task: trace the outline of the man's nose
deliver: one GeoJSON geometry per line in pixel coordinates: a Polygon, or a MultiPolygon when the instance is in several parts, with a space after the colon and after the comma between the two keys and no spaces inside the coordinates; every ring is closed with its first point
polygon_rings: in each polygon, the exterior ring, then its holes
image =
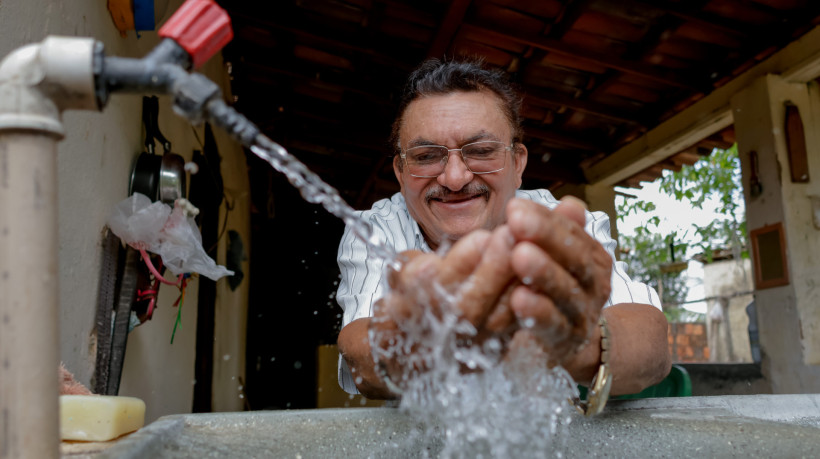
{"type": "Polygon", "coordinates": [[[439,184],[453,191],[459,191],[473,179],[473,174],[466,165],[460,152],[451,150],[444,171],[436,178],[439,184]]]}

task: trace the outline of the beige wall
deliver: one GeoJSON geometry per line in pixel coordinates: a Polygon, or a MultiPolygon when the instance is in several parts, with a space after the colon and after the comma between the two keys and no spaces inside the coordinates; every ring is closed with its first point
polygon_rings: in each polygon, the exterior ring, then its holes
{"type": "MultiPolygon", "coordinates": [[[[66,138],[59,146],[58,168],[59,230],[60,358],[82,383],[89,384],[94,369],[95,349],[93,333],[101,255],[101,242],[107,216],[115,204],[127,196],[132,163],[143,148],[141,120],[141,95],[116,95],[102,113],[68,111],[64,116],[66,138]]],[[[147,422],[166,414],[191,411],[196,327],[197,283],[192,282],[187,293],[181,328],[177,331],[174,344],[169,344],[176,311],[170,304],[177,298],[172,288],[162,288],[158,309],[152,321],[136,329],[129,337],[121,394],[138,396],[147,402],[147,422]]],[[[158,43],[156,32],[143,32],[138,40],[132,31],[123,39],[115,29],[104,1],[94,0],[59,1],[55,0],[4,1],[0,6],[0,57],[22,45],[40,41],[48,35],[88,36],[103,41],[107,55],[142,57],[158,43]]],[[[227,382],[242,376],[244,370],[244,329],[248,280],[236,293],[224,288],[224,279],[219,285],[217,310],[228,311],[224,320],[216,319],[219,350],[237,357],[224,363],[217,363],[215,389],[228,390],[227,382]]],[[[230,216],[229,228],[240,231],[248,248],[247,177],[244,157],[240,148],[219,132],[217,138],[225,172],[226,192],[240,203],[230,216]]],[[[160,126],[163,133],[173,144],[173,150],[190,160],[193,148],[200,149],[189,124],[172,113],[168,97],[162,96],[160,106],[160,126]]],[[[224,86],[226,79],[220,57],[212,58],[201,71],[224,86]]],[[[224,409],[242,409],[235,392],[230,399],[214,406],[224,409]]],[[[181,4],[181,0],[170,0],[166,18],[181,4]]]]}
{"type": "Polygon", "coordinates": [[[751,294],[731,297],[735,294],[752,291],[752,277],[751,265],[748,259],[739,260],[723,260],[704,265],[704,291],[707,298],[723,296],[728,298],[728,304],[727,311],[720,311],[721,320],[715,320],[716,315],[715,308],[721,309],[720,301],[710,299],[707,303],[707,330],[710,352],[709,361],[714,362],[752,362],[748,330],[749,318],[745,308],[754,300],[751,294]]]}

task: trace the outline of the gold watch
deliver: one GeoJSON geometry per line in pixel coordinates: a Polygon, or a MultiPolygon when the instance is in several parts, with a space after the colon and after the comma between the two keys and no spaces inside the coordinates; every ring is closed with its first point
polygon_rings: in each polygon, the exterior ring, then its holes
{"type": "Polygon", "coordinates": [[[600,413],[604,408],[608,400],[612,382],[612,377],[609,366],[610,334],[605,318],[601,316],[598,323],[601,330],[601,350],[600,359],[601,363],[597,372],[588,391],[586,402],[581,402],[578,406],[579,410],[586,416],[592,416],[600,413]]]}

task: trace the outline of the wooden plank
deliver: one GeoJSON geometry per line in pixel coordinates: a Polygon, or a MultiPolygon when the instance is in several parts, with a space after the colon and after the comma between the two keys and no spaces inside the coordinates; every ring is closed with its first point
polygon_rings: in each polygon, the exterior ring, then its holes
{"type": "Polygon", "coordinates": [[[458,31],[472,0],[454,0],[451,3],[441,23],[429,49],[426,56],[433,58],[442,58],[452,43],[453,39],[458,31]]]}
{"type": "Polygon", "coordinates": [[[566,95],[555,92],[551,92],[532,90],[527,90],[524,97],[526,102],[541,105],[565,107],[595,116],[620,123],[641,126],[646,126],[642,115],[607,106],[606,105],[570,97],[566,95]]]}
{"type": "Polygon", "coordinates": [[[617,57],[599,53],[566,44],[558,40],[540,37],[517,35],[489,29],[478,25],[464,23],[462,26],[462,30],[484,35],[489,38],[514,41],[548,51],[571,57],[578,60],[613,69],[667,85],[685,88],[699,92],[704,92],[704,86],[692,82],[693,78],[685,78],[676,73],[662,71],[651,65],[640,62],[627,61],[617,57]]]}
{"type": "Polygon", "coordinates": [[[597,152],[604,151],[606,150],[600,145],[577,137],[532,127],[525,127],[524,130],[525,136],[529,136],[534,138],[551,142],[568,147],[597,152]]]}

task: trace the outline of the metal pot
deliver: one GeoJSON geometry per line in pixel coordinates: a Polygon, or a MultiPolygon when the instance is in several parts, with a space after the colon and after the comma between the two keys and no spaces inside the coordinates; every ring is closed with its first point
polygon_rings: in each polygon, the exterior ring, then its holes
{"type": "Polygon", "coordinates": [[[132,172],[130,188],[130,194],[138,192],[148,196],[153,202],[158,200],[171,206],[177,198],[186,198],[186,176],[184,168],[185,161],[179,154],[167,152],[161,156],[149,153],[142,153],[138,158],[132,172]]]}
{"type": "Polygon", "coordinates": [[[159,184],[158,197],[161,202],[171,205],[178,199],[186,197],[186,176],[184,168],[185,162],[180,155],[172,153],[165,153],[162,157],[159,172],[159,184]]]}

